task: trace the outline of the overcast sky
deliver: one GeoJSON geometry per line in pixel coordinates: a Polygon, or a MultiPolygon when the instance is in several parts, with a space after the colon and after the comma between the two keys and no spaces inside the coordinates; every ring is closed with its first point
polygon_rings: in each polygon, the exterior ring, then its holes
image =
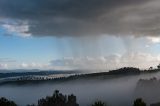
{"type": "Polygon", "coordinates": [[[65,70],[72,69],[94,70],[113,69],[126,66],[130,66],[142,68],[148,68],[151,66],[155,66],[160,63],[160,12],[160,0],[58,0],[0,0],[0,69],[15,69],[19,68],[30,69],[61,69],[65,70]]]}

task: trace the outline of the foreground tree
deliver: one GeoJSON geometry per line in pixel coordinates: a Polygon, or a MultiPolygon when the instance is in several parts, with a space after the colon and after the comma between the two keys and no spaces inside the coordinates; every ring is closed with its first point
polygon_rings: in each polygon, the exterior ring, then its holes
{"type": "Polygon", "coordinates": [[[13,101],[9,101],[9,100],[3,97],[1,98],[0,99],[0,106],[17,106],[13,101]]]}
{"type": "Polygon", "coordinates": [[[159,69],[160,69],[160,64],[156,67],[159,69]]]}
{"type": "Polygon", "coordinates": [[[92,106],[107,106],[104,102],[100,101],[96,101],[93,105],[92,103],[92,106]]]}
{"type": "Polygon", "coordinates": [[[146,106],[146,103],[140,98],[139,98],[135,100],[133,106],[146,106]]]}
{"type": "Polygon", "coordinates": [[[61,92],[60,94],[58,90],[57,89],[51,97],[47,96],[45,99],[43,98],[39,100],[38,101],[38,106],[79,106],[76,101],[76,95],[75,97],[72,93],[72,95],[67,95],[69,96],[63,95],[61,92]]]}

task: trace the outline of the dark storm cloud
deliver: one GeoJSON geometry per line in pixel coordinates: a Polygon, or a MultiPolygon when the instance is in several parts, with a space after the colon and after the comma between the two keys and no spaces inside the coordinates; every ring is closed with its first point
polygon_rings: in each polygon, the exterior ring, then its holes
{"type": "Polygon", "coordinates": [[[16,25],[14,26],[21,25],[21,27],[24,23],[28,25],[28,30],[23,33],[29,33],[35,36],[43,36],[47,35],[60,37],[61,36],[73,36],[100,35],[104,34],[117,35],[133,35],[138,36],[140,35],[155,36],[159,35],[160,31],[160,0],[0,0],[0,19],[1,21],[5,19],[12,21],[4,24],[9,24],[11,23],[16,25]],[[15,21],[15,23],[12,22],[15,21]]]}

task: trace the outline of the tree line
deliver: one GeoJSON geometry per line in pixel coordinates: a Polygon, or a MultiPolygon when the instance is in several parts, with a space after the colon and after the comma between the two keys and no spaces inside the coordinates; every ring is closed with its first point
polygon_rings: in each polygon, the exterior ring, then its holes
{"type": "MultiPolygon", "coordinates": [[[[55,90],[52,96],[48,96],[44,98],[39,99],[37,105],[35,104],[29,104],[25,106],[79,106],[79,104],[77,102],[76,96],[72,94],[70,95],[64,95],[57,90],[55,90]]],[[[0,106],[19,106],[13,101],[11,101],[3,97],[1,97],[0,100],[0,106]]],[[[132,106],[147,106],[145,102],[140,98],[139,98],[134,101],[132,106]]],[[[105,103],[101,101],[97,101],[90,105],[91,106],[110,106],[105,103]]],[[[149,106],[160,106],[159,104],[160,104],[160,103],[158,103],[156,104],[152,104],[149,106]]]]}

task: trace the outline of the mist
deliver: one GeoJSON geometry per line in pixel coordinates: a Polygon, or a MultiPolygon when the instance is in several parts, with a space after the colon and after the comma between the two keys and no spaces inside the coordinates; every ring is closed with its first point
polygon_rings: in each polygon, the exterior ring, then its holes
{"type": "Polygon", "coordinates": [[[13,85],[6,85],[0,86],[0,96],[3,97],[9,98],[10,100],[14,100],[18,105],[25,106],[26,104],[37,103],[36,101],[41,98],[44,97],[52,95],[53,91],[57,89],[64,94],[72,94],[76,95],[78,103],[82,106],[87,106],[97,100],[101,100],[105,102],[110,106],[118,106],[122,105],[127,106],[131,106],[136,98],[143,98],[146,103],[149,104],[156,102],[158,102],[160,97],[158,88],[156,91],[151,90],[150,92],[154,94],[153,92],[156,92],[157,94],[153,102],[153,96],[155,95],[145,96],[145,89],[143,89],[144,91],[138,94],[137,83],[141,78],[148,79],[155,77],[160,78],[160,72],[156,73],[142,74],[138,75],[128,76],[114,78],[100,77],[84,79],[80,79],[68,81],[60,82],[56,83],[56,82],[52,83],[46,82],[47,83],[37,84],[33,84],[13,85]]]}

